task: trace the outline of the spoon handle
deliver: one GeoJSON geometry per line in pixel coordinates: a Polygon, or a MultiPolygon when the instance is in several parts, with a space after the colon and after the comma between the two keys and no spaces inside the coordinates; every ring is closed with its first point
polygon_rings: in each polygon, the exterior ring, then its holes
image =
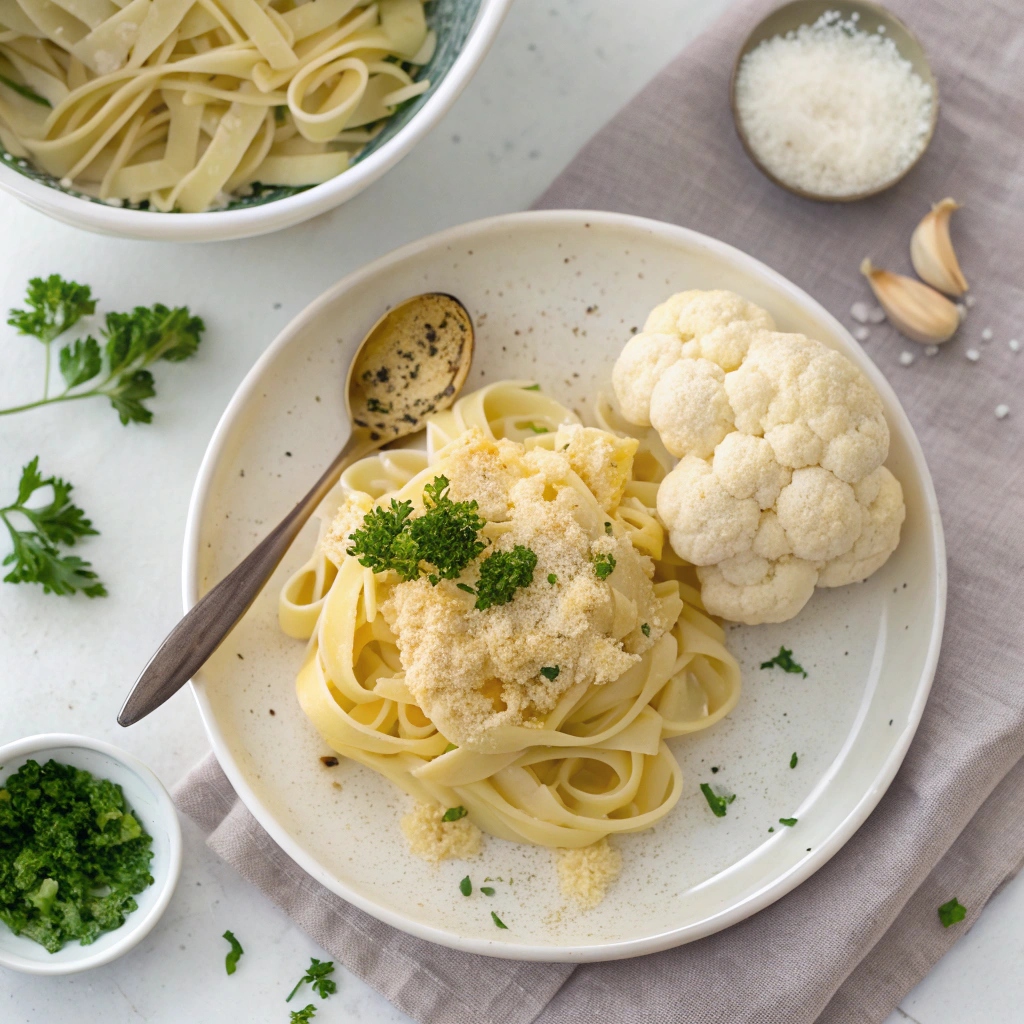
{"type": "Polygon", "coordinates": [[[194,676],[244,615],[271,576],[293,541],[317,506],[335,484],[346,467],[375,448],[365,437],[353,432],[335,459],[312,488],[265,539],[240,563],[193,606],[167,636],[139,676],[118,715],[119,725],[133,725],[161,705],[194,676]]]}

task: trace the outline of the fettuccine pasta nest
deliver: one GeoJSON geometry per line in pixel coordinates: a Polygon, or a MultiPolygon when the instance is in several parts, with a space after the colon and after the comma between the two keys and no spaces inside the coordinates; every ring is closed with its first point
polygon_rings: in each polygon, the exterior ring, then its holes
{"type": "Polygon", "coordinates": [[[398,106],[428,90],[430,82],[413,76],[433,55],[437,39],[426,23],[422,0],[305,0],[0,0],[0,142],[12,156],[26,158],[71,188],[115,204],[144,204],[157,211],[199,212],[220,206],[255,185],[310,186],[340,175],[398,106]]]}

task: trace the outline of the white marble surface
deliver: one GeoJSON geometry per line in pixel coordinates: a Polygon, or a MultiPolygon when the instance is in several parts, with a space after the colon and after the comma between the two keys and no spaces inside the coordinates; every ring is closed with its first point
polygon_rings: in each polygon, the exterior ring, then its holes
{"type": "MultiPolygon", "coordinates": [[[[115,724],[116,711],[133,677],[180,612],[180,557],[187,500],[206,442],[229,397],[256,357],[291,317],[346,272],[404,242],[464,220],[526,207],[592,132],[714,16],[729,6],[729,0],[647,0],[642,6],[601,0],[519,0],[482,70],[444,122],[401,166],[355,201],[315,222],[264,239],[198,248],[121,241],[77,233],[0,196],[0,310],[19,304],[27,278],[56,272],[91,283],[104,311],[160,301],[189,305],[208,320],[207,338],[197,358],[183,364],[158,366],[154,424],[123,427],[100,399],[0,420],[0,496],[13,493],[21,464],[39,453],[43,471],[67,476],[102,534],[81,547],[111,589],[107,600],[59,599],[31,587],[0,586],[0,743],[37,732],[70,731],[105,738],[138,754],[172,785],[208,748],[189,692],[178,694],[157,714],[126,732],[115,724]]],[[[0,1020],[7,1024],[154,1022],[286,1021],[285,995],[318,947],[205,849],[194,827],[185,822],[186,852],[182,881],[164,919],[142,945],[116,963],[82,976],[43,980],[0,970],[0,1020]],[[235,976],[223,973],[224,929],[236,932],[247,951],[235,976]]],[[[974,927],[887,1023],[1001,1024],[1019,1020],[1024,998],[1024,886],[1022,879],[1001,893],[974,927]]],[[[43,358],[37,343],[1,328],[0,408],[37,395],[43,358]]],[[[356,979],[339,970],[339,993],[321,1007],[318,1020],[383,1024],[407,1019],[356,979]]]]}

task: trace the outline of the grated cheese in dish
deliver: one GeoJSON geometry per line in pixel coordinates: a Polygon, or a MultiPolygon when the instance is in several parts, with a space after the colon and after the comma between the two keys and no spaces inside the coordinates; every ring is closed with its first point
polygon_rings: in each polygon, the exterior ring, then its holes
{"type": "Polygon", "coordinates": [[[435,864],[444,859],[468,859],[477,856],[481,850],[482,832],[466,817],[449,822],[442,821],[446,809],[435,803],[420,802],[401,819],[400,825],[411,852],[415,855],[435,864]]]}
{"type": "Polygon", "coordinates": [[[565,895],[572,897],[584,910],[596,907],[604,898],[608,889],[618,876],[622,865],[622,855],[608,843],[607,837],[598,842],[582,848],[557,850],[556,863],[560,887],[565,895]]]}
{"type": "Polygon", "coordinates": [[[927,141],[934,100],[933,89],[918,76],[888,36],[858,30],[856,13],[844,21],[837,11],[827,11],[815,23],[764,41],[742,59],[736,82],[736,109],[746,140],[764,167],[782,183],[818,195],[844,197],[871,191],[892,181],[918,158],[927,141]]]}

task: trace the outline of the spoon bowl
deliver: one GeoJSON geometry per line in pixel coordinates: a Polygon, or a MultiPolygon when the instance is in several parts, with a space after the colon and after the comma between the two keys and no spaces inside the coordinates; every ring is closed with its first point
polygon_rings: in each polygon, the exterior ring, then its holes
{"type": "Polygon", "coordinates": [[[244,615],[278,565],[306,521],[349,465],[384,445],[421,430],[423,417],[450,407],[467,379],[472,360],[474,335],[471,317],[458,298],[442,293],[426,293],[409,298],[386,312],[372,327],[357,350],[346,374],[345,405],[353,428],[342,449],[311,489],[266,538],[233,570],[201,598],[170,632],[135,682],[117,717],[120,725],[129,726],[151,713],[193,677],[244,615]]]}

